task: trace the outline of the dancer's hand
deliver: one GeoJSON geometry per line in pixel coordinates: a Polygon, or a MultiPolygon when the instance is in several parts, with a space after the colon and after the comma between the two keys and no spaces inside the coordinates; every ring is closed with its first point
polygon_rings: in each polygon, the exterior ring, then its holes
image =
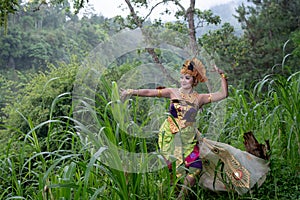
{"type": "Polygon", "coordinates": [[[130,96],[131,95],[130,91],[132,90],[128,89],[126,90],[122,88],[120,90],[120,97],[121,101],[123,101],[128,97],[126,96],[130,96]]]}
{"type": "Polygon", "coordinates": [[[224,71],[220,69],[215,65],[214,66],[214,71],[220,74],[224,74],[224,71]]]}

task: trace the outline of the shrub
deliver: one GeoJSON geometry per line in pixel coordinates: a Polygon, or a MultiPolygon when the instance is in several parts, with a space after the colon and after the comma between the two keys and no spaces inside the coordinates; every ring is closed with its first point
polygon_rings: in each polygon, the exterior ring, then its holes
{"type": "MultiPolygon", "coordinates": [[[[52,116],[69,116],[71,111],[72,101],[71,93],[77,70],[78,64],[75,60],[70,64],[61,63],[58,67],[49,64],[47,72],[40,72],[32,76],[32,78],[15,96],[12,102],[5,107],[4,110],[8,117],[5,121],[6,132],[12,135],[18,134],[18,132],[24,133],[28,133],[32,127],[36,127],[41,123],[46,121],[52,118],[52,116]]],[[[36,132],[38,137],[46,137],[48,132],[48,126],[41,126],[36,132]]]]}

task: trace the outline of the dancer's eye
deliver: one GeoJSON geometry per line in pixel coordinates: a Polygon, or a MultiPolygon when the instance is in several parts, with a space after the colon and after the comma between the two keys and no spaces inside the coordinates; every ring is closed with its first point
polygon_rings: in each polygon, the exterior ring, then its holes
{"type": "Polygon", "coordinates": [[[189,80],[193,77],[189,76],[184,77],[188,80],[189,80]]]}

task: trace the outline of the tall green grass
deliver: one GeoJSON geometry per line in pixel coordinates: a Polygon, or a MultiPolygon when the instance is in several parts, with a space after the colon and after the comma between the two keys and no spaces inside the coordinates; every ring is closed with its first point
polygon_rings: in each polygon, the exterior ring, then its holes
{"type": "Polygon", "coordinates": [[[287,164],[296,169],[299,165],[300,143],[299,139],[300,127],[300,72],[296,72],[286,79],[281,76],[277,75],[271,76],[267,76],[259,83],[255,89],[255,92],[259,94],[266,90],[265,94],[260,96],[267,99],[266,106],[269,106],[269,113],[264,120],[264,124],[269,125],[268,128],[269,136],[272,140],[274,145],[278,145],[276,149],[284,150],[277,153],[277,155],[289,161],[287,164]]]}
{"type": "MultiPolygon", "coordinates": [[[[137,110],[142,99],[138,98],[133,101],[129,100],[124,104],[112,100],[111,94],[117,95],[113,90],[117,87],[103,82],[103,93],[96,94],[96,100],[93,106],[85,102],[81,102],[91,114],[97,127],[101,127],[97,133],[89,131],[87,127],[74,119],[71,112],[69,116],[51,116],[47,121],[35,126],[27,119],[30,131],[11,138],[1,156],[0,169],[0,199],[96,199],[176,199],[182,180],[173,180],[175,184],[171,184],[171,179],[168,169],[164,168],[153,172],[143,173],[127,173],[112,167],[106,163],[112,163],[116,166],[122,167],[123,161],[116,151],[107,152],[107,141],[114,145],[129,151],[149,152],[149,145],[156,148],[155,140],[144,138],[136,138],[125,134],[122,127],[121,120],[115,120],[114,116],[122,117],[123,109],[131,109],[133,121],[144,126],[141,122],[149,119],[140,119],[137,110]],[[47,137],[42,140],[37,137],[36,131],[44,126],[48,127],[47,137]],[[111,156],[112,162],[103,162],[102,156],[111,156]],[[81,140],[83,136],[89,138],[87,144],[81,140]]],[[[263,186],[243,196],[231,192],[225,193],[216,193],[205,190],[197,185],[190,189],[190,193],[185,199],[296,199],[300,197],[299,186],[299,171],[300,93],[300,72],[296,72],[287,78],[278,75],[268,76],[258,83],[253,91],[231,88],[229,97],[226,101],[225,126],[222,130],[221,141],[230,143],[234,146],[243,149],[243,133],[252,130],[259,141],[270,140],[271,148],[271,172],[263,186]]],[[[50,112],[65,95],[61,94],[53,102],[50,112]]],[[[205,117],[203,119],[209,120],[209,116],[205,117]]]]}

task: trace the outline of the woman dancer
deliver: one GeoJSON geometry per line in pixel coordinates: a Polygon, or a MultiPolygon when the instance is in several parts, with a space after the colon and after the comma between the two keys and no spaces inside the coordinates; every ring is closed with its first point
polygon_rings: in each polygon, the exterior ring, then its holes
{"type": "MultiPolygon", "coordinates": [[[[199,183],[204,187],[216,191],[226,191],[234,189],[240,194],[243,194],[250,190],[255,184],[261,184],[264,180],[266,174],[269,170],[268,163],[264,160],[246,152],[235,148],[229,145],[203,138],[198,130],[195,117],[200,108],[207,104],[225,99],[228,95],[228,88],[226,76],[222,70],[215,66],[215,72],[220,74],[221,82],[221,87],[220,91],[212,93],[199,93],[194,90],[198,83],[207,81],[206,72],[205,68],[200,60],[195,58],[185,61],[180,72],[180,88],[144,89],[132,90],[134,89],[121,90],[121,97],[124,98],[128,95],[132,95],[146,97],[158,97],[169,98],[171,102],[169,110],[170,114],[161,126],[158,140],[161,153],[165,156],[169,168],[171,168],[171,164],[175,159],[177,176],[185,175],[184,185],[190,187],[195,184],[197,175],[199,178],[199,183]]],[[[183,187],[179,197],[186,193],[186,187],[183,187]]]]}

